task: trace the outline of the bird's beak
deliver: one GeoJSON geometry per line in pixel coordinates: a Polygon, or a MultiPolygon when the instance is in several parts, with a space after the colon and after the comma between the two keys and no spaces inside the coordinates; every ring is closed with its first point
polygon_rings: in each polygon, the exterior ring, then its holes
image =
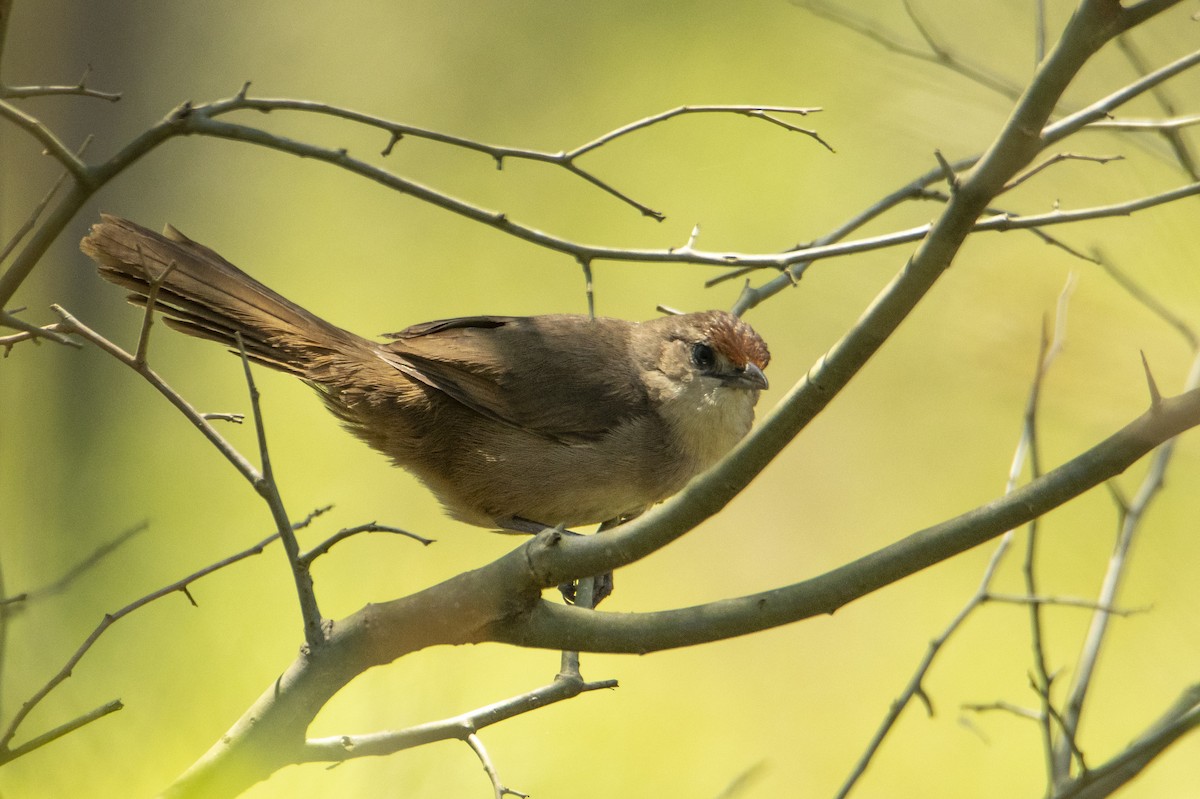
{"type": "Polygon", "coordinates": [[[753,363],[747,363],[744,367],[727,375],[725,379],[726,384],[732,387],[747,389],[764,390],[769,387],[768,380],[761,368],[753,363]]]}

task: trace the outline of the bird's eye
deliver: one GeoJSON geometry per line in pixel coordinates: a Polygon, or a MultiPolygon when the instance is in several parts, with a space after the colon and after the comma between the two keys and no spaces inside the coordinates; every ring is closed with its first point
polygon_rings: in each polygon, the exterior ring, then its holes
{"type": "Polygon", "coordinates": [[[712,347],[705,343],[701,342],[692,345],[691,356],[692,362],[699,368],[703,370],[708,370],[713,368],[716,363],[716,354],[712,347]]]}

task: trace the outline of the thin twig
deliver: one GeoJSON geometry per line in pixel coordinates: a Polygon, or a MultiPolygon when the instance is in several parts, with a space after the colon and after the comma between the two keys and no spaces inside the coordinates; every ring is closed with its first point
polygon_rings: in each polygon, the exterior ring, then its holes
{"type": "Polygon", "coordinates": [[[299,561],[305,568],[309,568],[315,559],[327,553],[334,545],[355,535],[362,533],[383,532],[395,534],[407,537],[427,546],[435,542],[435,539],[426,538],[411,532],[399,528],[382,525],[372,522],[340,530],[307,552],[299,555],[299,561]]]}
{"type": "Polygon", "coordinates": [[[106,92],[93,89],[86,85],[87,79],[93,69],[89,64],[79,81],[73,85],[15,86],[0,86],[0,98],[11,99],[21,99],[48,96],[79,96],[103,100],[110,102],[118,102],[122,97],[121,93],[106,92]]]}
{"type": "MultiPolygon", "coordinates": [[[[770,105],[710,105],[687,105],[670,109],[621,126],[567,152],[566,157],[573,159],[629,134],[676,117],[689,114],[715,114],[728,113],[746,116],[753,118],[764,118],[764,114],[770,113],[802,116],[823,111],[821,107],[805,107],[770,105]]],[[[825,142],[821,141],[824,146],[829,147],[825,142]]]]}
{"type": "MultiPolygon", "coordinates": [[[[62,326],[57,323],[38,327],[31,326],[38,332],[26,331],[6,336],[0,336],[0,345],[4,350],[3,357],[8,357],[15,345],[25,341],[32,341],[37,344],[42,338],[54,340],[59,343],[76,348],[83,347],[80,343],[64,336],[61,337],[61,341],[55,338],[62,330],[62,326]]],[[[9,314],[2,314],[0,318],[0,324],[7,324],[9,320],[17,319],[9,314]]]]}
{"type": "Polygon", "coordinates": [[[634,208],[644,215],[661,221],[666,215],[636,200],[577,164],[577,160],[584,155],[629,134],[686,114],[717,114],[728,113],[762,119],[785,129],[807,135],[832,150],[830,146],[814,131],[793,125],[772,115],[777,114],[807,115],[822,109],[785,106],[721,105],[698,105],[677,107],[624,125],[572,149],[555,152],[497,145],[389,120],[368,114],[313,101],[272,98],[247,97],[248,83],[228,107],[217,109],[217,103],[210,106],[213,117],[236,110],[249,109],[265,112],[291,110],[332,116],[388,131],[389,140],[382,153],[387,156],[404,137],[420,138],[489,155],[500,168],[506,159],[519,159],[557,165],[634,208]]]}
{"type": "Polygon", "coordinates": [[[986,601],[1000,603],[1043,607],[1048,606],[1070,607],[1102,612],[1112,615],[1126,617],[1142,613],[1148,612],[1149,608],[1123,608],[1102,605],[1093,600],[1076,597],[1048,595],[1010,594],[991,592],[986,596],[986,601]]]}
{"type": "Polygon", "coordinates": [[[240,332],[234,331],[249,394],[259,449],[261,468],[261,478],[253,482],[255,489],[267,504],[275,521],[294,580],[301,612],[306,644],[313,650],[325,641],[325,629],[317,601],[310,569],[301,557],[298,543],[293,527],[288,519],[278,487],[273,475],[260,403],[260,395],[255,382],[240,332]]]}
{"type": "Polygon", "coordinates": [[[503,799],[507,794],[527,799],[529,795],[504,786],[495,767],[482,741],[476,733],[467,734],[466,742],[478,757],[493,787],[494,799],[503,799]]]}
{"type": "MultiPolygon", "coordinates": [[[[1052,721],[1059,717],[1052,703],[1050,691],[1052,679],[1047,663],[1042,604],[1032,600],[1040,594],[1036,568],[1041,519],[1035,518],[1028,523],[1022,573],[1029,610],[1030,637],[1033,659],[1031,682],[1040,703],[1039,729],[1042,742],[1043,761],[1047,779],[1051,784],[1055,784],[1054,733],[1052,721]]],[[[1045,379],[1052,365],[1061,352],[1066,342],[1069,305],[1076,283],[1075,273],[1070,273],[1059,295],[1056,308],[1053,336],[1047,340],[1047,331],[1043,329],[1042,346],[1025,410],[1025,426],[1028,433],[1030,479],[1037,479],[1043,474],[1040,450],[1040,439],[1037,433],[1037,412],[1045,379]]]]}
{"type": "Polygon", "coordinates": [[[3,100],[0,100],[0,116],[26,131],[44,147],[47,154],[59,161],[76,182],[86,184],[91,183],[91,174],[85,163],[78,157],[47,127],[38,119],[3,100]]]}
{"type": "Polygon", "coordinates": [[[99,565],[106,558],[134,537],[148,529],[149,525],[148,521],[142,521],[120,533],[112,539],[101,544],[56,580],[44,586],[27,591],[24,595],[25,601],[61,593],[82,576],[99,565]]]}
{"type": "MultiPolygon", "coordinates": [[[[1121,520],[1117,540],[1098,594],[1097,603],[1100,607],[1109,607],[1115,604],[1144,515],[1161,490],[1167,468],[1174,453],[1175,438],[1158,446],[1151,460],[1149,469],[1121,520]]],[[[1072,753],[1067,745],[1070,739],[1077,738],[1084,706],[1096,669],[1111,617],[1108,612],[1096,611],[1087,632],[1062,711],[1064,729],[1067,734],[1062,744],[1056,748],[1056,761],[1061,773],[1067,773],[1068,760],[1072,753]]],[[[1184,386],[1189,390],[1200,385],[1200,352],[1194,359],[1184,386]]]]}
{"type": "MultiPolygon", "coordinates": [[[[1191,145],[1180,133],[1182,128],[1194,124],[1200,124],[1200,114],[1189,117],[1170,121],[1176,123],[1160,125],[1156,128],[1173,152],[1180,167],[1195,180],[1200,180],[1200,174],[1191,145]]],[[[1134,43],[1132,37],[1127,33],[1117,37],[1116,43],[1131,65],[1138,73],[1144,75],[1150,72],[1149,62],[1134,43]]],[[[1150,92],[1155,101],[1168,117],[1176,117],[1176,104],[1164,87],[1158,86],[1150,92]]]]}
{"type": "Polygon", "coordinates": [[[1196,50],[1158,69],[1151,72],[1085,107],[1044,128],[1041,137],[1044,146],[1049,146],[1078,131],[1092,124],[1109,118],[1112,111],[1136,97],[1153,90],[1169,79],[1195,66],[1200,64],[1200,50],[1196,50]]]}
{"type": "Polygon", "coordinates": [[[1103,165],[1118,160],[1123,160],[1123,156],[1119,155],[1101,156],[1091,156],[1074,153],[1055,153],[1041,162],[1036,164],[1014,178],[1004,187],[1003,191],[1010,191],[1049,167],[1067,160],[1086,161],[1103,165]]]}
{"type": "Polygon", "coordinates": [[[961,706],[963,710],[979,713],[994,711],[1003,711],[1022,718],[1037,721],[1041,720],[1042,714],[1032,709],[1021,707],[1005,701],[997,701],[988,703],[968,703],[961,706]]]}
{"type": "MultiPolygon", "coordinates": [[[[923,657],[900,695],[892,702],[886,715],[835,796],[839,799],[847,797],[867,769],[906,707],[916,698],[924,703],[929,714],[933,716],[932,703],[922,686],[940,650],[979,606],[985,603],[992,594],[990,586],[1013,540],[1013,531],[1006,532],[989,560],[976,591],[938,636],[931,640],[923,657]]],[[[1010,494],[1016,487],[1029,451],[1034,446],[1036,405],[1049,354],[1056,350],[1044,335],[1039,350],[1038,361],[1027,405],[1023,429],[1012,459],[1004,493],[1010,494]]]]}
{"type": "Polygon", "coordinates": [[[243,423],[245,418],[244,414],[239,413],[217,412],[206,412],[201,415],[205,420],[214,421],[223,421],[235,424],[239,424],[243,423]]]}
{"type": "Polygon", "coordinates": [[[1011,100],[1020,96],[1021,87],[979,65],[971,63],[954,54],[935,40],[908,1],[904,2],[905,10],[929,49],[925,50],[903,43],[889,31],[885,30],[869,19],[855,15],[846,9],[820,0],[792,0],[793,4],[873,41],[888,50],[908,57],[941,65],[1011,100]]]}
{"type": "Polygon", "coordinates": [[[1177,131],[1200,124],[1200,114],[1188,115],[1161,119],[1139,118],[1120,118],[1102,119],[1089,124],[1087,130],[1107,129],[1128,132],[1160,132],[1177,131]]]}
{"type": "Polygon", "coordinates": [[[160,275],[151,278],[148,285],[142,323],[137,345],[134,356],[134,361],[139,367],[145,365],[147,357],[156,299],[165,280],[177,266],[176,261],[171,261],[160,275]]]}
{"type": "Polygon", "coordinates": [[[0,766],[36,750],[85,726],[116,711],[123,709],[124,705],[120,699],[111,701],[58,726],[12,749],[0,749],[0,766]]]}
{"type": "MultiPolygon", "coordinates": [[[[817,260],[854,254],[916,242],[924,239],[933,227],[931,223],[904,230],[845,242],[804,247],[774,255],[717,254],[698,251],[687,253],[654,251],[592,252],[593,257],[613,260],[680,261],[706,265],[735,266],[757,269],[763,268],[786,269],[786,274],[754,289],[745,290],[735,305],[735,312],[741,314],[783,289],[795,285],[798,274],[817,260]]],[[[1013,230],[1026,230],[1087,220],[1126,216],[1159,205],[1194,196],[1200,196],[1200,181],[1134,200],[1072,211],[1055,210],[1044,214],[1017,216],[1007,213],[995,215],[978,221],[971,226],[970,232],[1005,232],[1013,230]]]]}
{"type": "Polygon", "coordinates": [[[99,638],[114,624],[144,606],[163,597],[179,592],[185,592],[190,584],[212,573],[252,556],[259,554],[280,535],[276,532],[248,548],[218,561],[142,597],[107,615],[69,658],[62,668],[28,699],[24,702],[0,737],[0,752],[14,752],[18,749],[9,750],[8,746],[22,723],[31,711],[52,691],[72,674],[74,669],[99,638]]]}
{"type": "Polygon", "coordinates": [[[1093,262],[1100,266],[1113,280],[1138,302],[1158,316],[1185,339],[1190,349],[1194,351],[1200,348],[1200,339],[1187,321],[1170,309],[1136,282],[1127,272],[1117,266],[1099,247],[1092,252],[1093,262]]]}
{"type": "MultiPolygon", "coordinates": [[[[63,170],[43,197],[35,206],[22,224],[14,233],[4,247],[0,249],[0,264],[5,261],[23,238],[35,229],[38,220],[55,195],[70,175],[69,170],[63,170]]],[[[93,135],[88,134],[76,152],[76,156],[81,158],[93,139],[93,135]]]]}
{"type": "Polygon", "coordinates": [[[586,682],[580,679],[560,677],[548,684],[532,690],[460,715],[403,729],[360,735],[344,735],[306,740],[301,760],[305,762],[337,762],[362,757],[386,755],[441,740],[466,740],[468,735],[475,734],[489,726],[587,692],[618,687],[617,680],[586,682]]]}
{"type": "Polygon", "coordinates": [[[184,415],[253,486],[262,478],[259,472],[205,419],[203,414],[198,411],[146,364],[138,365],[135,357],[84,324],[58,304],[50,307],[62,320],[60,330],[78,335],[101,349],[139,374],[184,415]]]}

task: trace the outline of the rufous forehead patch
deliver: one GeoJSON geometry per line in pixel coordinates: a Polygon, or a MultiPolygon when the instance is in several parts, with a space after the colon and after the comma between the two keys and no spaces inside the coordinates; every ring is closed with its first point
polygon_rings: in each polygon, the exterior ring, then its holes
{"type": "Polygon", "coordinates": [[[723,314],[714,318],[709,329],[709,344],[734,364],[741,365],[752,363],[763,370],[769,364],[770,354],[766,343],[749,325],[733,316],[723,314]]]}

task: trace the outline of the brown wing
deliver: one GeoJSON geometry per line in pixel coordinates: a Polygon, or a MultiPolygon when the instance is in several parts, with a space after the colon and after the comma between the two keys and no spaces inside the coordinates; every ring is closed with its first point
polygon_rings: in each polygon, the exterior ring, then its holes
{"type": "Polygon", "coordinates": [[[621,320],[565,316],[514,317],[480,316],[426,322],[387,336],[395,341],[382,347],[384,360],[417,380],[441,391],[484,416],[570,444],[597,440],[622,422],[650,410],[645,390],[632,367],[627,343],[632,324],[621,320]],[[592,335],[580,335],[580,328],[591,329],[592,335]]]}

